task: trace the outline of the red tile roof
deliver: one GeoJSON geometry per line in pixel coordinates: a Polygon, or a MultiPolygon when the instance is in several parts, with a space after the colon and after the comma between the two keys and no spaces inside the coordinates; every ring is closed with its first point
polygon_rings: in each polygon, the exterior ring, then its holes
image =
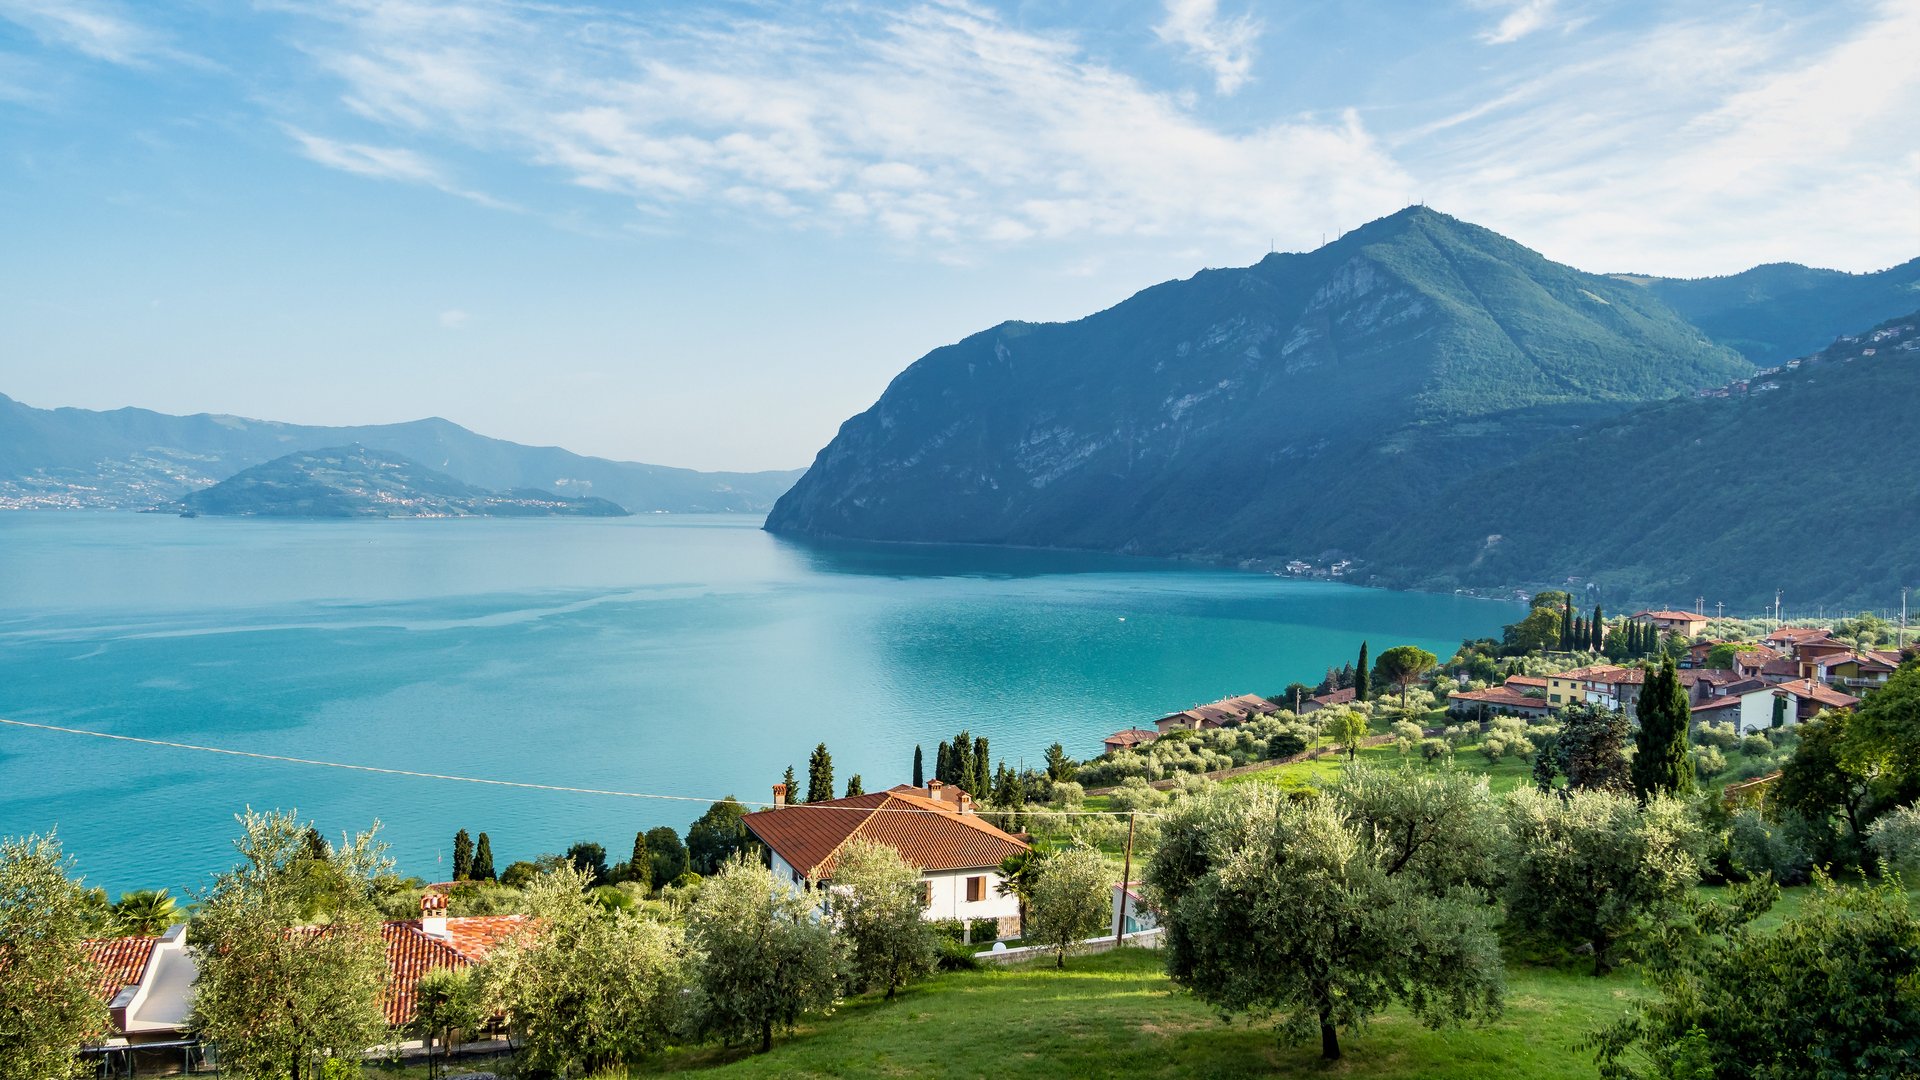
{"type": "Polygon", "coordinates": [[[1859,703],[1860,699],[1832,689],[1821,683],[1808,679],[1803,679],[1778,685],[1775,690],[1788,692],[1796,697],[1813,701],[1823,706],[1834,708],[1850,708],[1859,703]]]}
{"type": "Polygon", "coordinates": [[[1324,707],[1353,703],[1356,699],[1356,691],[1352,688],[1344,688],[1331,691],[1325,694],[1317,695],[1308,700],[1324,707]]]}
{"type": "Polygon", "coordinates": [[[1740,695],[1730,695],[1711,699],[1693,706],[1691,711],[1697,713],[1739,706],[1740,700],[1740,695]]]}
{"type": "Polygon", "coordinates": [[[1127,747],[1154,741],[1159,737],[1159,733],[1151,729],[1132,728],[1117,732],[1105,738],[1103,742],[1108,745],[1116,745],[1127,747]]]}
{"type": "Polygon", "coordinates": [[[1794,643],[1804,641],[1824,639],[1831,636],[1831,632],[1825,628],[1803,627],[1782,627],[1767,635],[1763,640],[1771,642],[1794,643]]]}
{"type": "Polygon", "coordinates": [[[484,959],[492,950],[529,925],[526,915],[496,916],[455,917],[446,919],[448,935],[445,939],[426,933],[417,920],[389,921],[382,925],[389,975],[382,1001],[389,1023],[400,1028],[412,1022],[417,1010],[417,983],[430,971],[463,969],[484,959]]]}
{"type": "Polygon", "coordinates": [[[1252,693],[1223,699],[1163,717],[1157,722],[1179,721],[1197,728],[1217,727],[1241,722],[1252,717],[1279,712],[1282,707],[1252,693]]]}
{"type": "Polygon", "coordinates": [[[123,988],[141,983],[159,937],[124,937],[122,938],[89,940],[84,943],[90,960],[99,970],[95,986],[95,995],[108,1004],[123,988]]]}
{"type": "Polygon", "coordinates": [[[1635,613],[1631,618],[1670,621],[1706,621],[1706,617],[1702,614],[1693,612],[1666,610],[1649,610],[1635,613]]]}
{"type": "Polygon", "coordinates": [[[1548,702],[1542,698],[1526,695],[1508,686],[1496,686],[1478,691],[1460,691],[1449,695],[1448,704],[1459,701],[1487,704],[1495,706],[1540,709],[1548,709],[1548,702]]]}
{"type": "Polygon", "coordinates": [[[924,870],[954,870],[997,866],[1006,857],[1028,849],[1027,845],[973,814],[958,812],[958,789],[948,788],[942,800],[930,799],[922,789],[900,785],[885,791],[811,804],[792,805],[748,813],[743,820],[753,834],[804,876],[817,880],[831,877],[834,856],[851,838],[862,837],[895,847],[907,862],[924,870]]]}
{"type": "Polygon", "coordinates": [[[1508,676],[1504,683],[1508,687],[1545,689],[1549,686],[1548,679],[1544,677],[1521,675],[1508,676]]]}

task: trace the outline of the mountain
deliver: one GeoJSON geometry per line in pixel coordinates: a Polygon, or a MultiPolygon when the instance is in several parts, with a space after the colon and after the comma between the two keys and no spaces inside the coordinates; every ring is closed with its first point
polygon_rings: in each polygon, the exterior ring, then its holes
{"type": "Polygon", "coordinates": [[[634,512],[764,512],[799,472],[711,473],[587,457],[552,447],[532,447],[486,437],[439,418],[397,424],[354,427],[312,427],[210,414],[175,416],[134,408],[105,411],[31,408],[0,394],[0,508],[27,506],[54,507],[139,508],[173,502],[194,490],[290,452],[358,444],[376,446],[430,465],[466,483],[489,489],[537,488],[607,498],[634,512]]]}
{"type": "Polygon", "coordinates": [[[1811,356],[1703,396],[1661,403],[1561,436],[1517,458],[1435,489],[1431,504],[1444,510],[1405,521],[1368,550],[1378,574],[1397,583],[1442,588],[1590,580],[1603,595],[1690,607],[1697,596],[1744,612],[1770,607],[1777,588],[1796,611],[1818,602],[1885,609],[1920,568],[1920,462],[1903,444],[1920,401],[1920,310],[1841,340],[1811,356]]]}
{"type": "Polygon", "coordinates": [[[180,504],[185,512],[210,515],[318,518],[386,517],[581,516],[628,516],[627,510],[603,498],[569,498],[530,488],[500,493],[468,484],[394,454],[352,445],[312,451],[299,451],[244,470],[226,480],[187,495],[180,504]]]}
{"type": "Polygon", "coordinates": [[[1877,273],[1854,274],[1787,263],[1762,265],[1735,275],[1691,280],[1624,276],[1642,285],[1716,341],[1736,349],[1756,364],[1769,365],[1807,354],[1843,335],[1920,307],[1920,257],[1877,273]]]}
{"type": "Polygon", "coordinates": [[[1418,206],[1375,221],[1313,252],[1270,255],[1252,267],[1212,270],[1147,289],[1113,308],[1068,324],[1006,323],[928,354],[897,377],[873,407],[848,421],[768,518],[769,530],[805,536],[1037,545],[1222,558],[1325,557],[1362,550],[1399,521],[1437,511],[1432,495],[1451,479],[1515,456],[1572,426],[1739,377],[1752,366],[1690,325],[1644,284],[1574,270],[1481,227],[1418,206]]]}

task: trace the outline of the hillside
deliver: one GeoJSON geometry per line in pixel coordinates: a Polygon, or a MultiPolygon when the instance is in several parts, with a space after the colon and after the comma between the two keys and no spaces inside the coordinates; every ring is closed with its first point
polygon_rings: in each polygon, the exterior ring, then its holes
{"type": "Polygon", "coordinates": [[[442,419],[359,427],[312,427],[217,415],[175,416],[131,408],[107,411],[32,408],[0,394],[0,507],[140,508],[176,501],[187,493],[290,452],[356,444],[371,445],[430,465],[465,483],[489,489],[534,488],[607,498],[633,512],[761,512],[791,485],[798,472],[712,473],[581,456],[555,447],[532,447],[486,437],[442,419]]]}
{"type": "Polygon", "coordinates": [[[1902,445],[1920,402],[1920,311],[1841,340],[1812,356],[1704,396],[1654,405],[1551,441],[1524,455],[1433,491],[1434,512],[1392,528],[1372,549],[1377,574],[1400,583],[1441,588],[1591,580],[1608,596],[1678,604],[1699,597],[1749,611],[1771,606],[1775,588],[1784,589],[1795,611],[1811,603],[1887,606],[1920,563],[1920,464],[1902,445]]]}
{"type": "Polygon", "coordinates": [[[1877,273],[1854,274],[1787,263],[1762,265],[1731,276],[1698,279],[1628,278],[1641,283],[1682,316],[1719,342],[1735,349],[1758,365],[1771,365],[1814,351],[1840,336],[1920,307],[1920,262],[1920,258],[1877,273]]]}
{"type": "Polygon", "coordinates": [[[627,510],[602,498],[567,498],[531,488],[498,493],[465,483],[397,455],[353,445],[314,451],[299,451],[244,470],[229,479],[187,495],[179,504],[187,512],[206,515],[321,518],[381,517],[590,516],[627,516],[627,510]]]}
{"type": "Polygon", "coordinates": [[[873,407],[848,421],[768,518],[769,530],[799,535],[1020,544],[1228,558],[1310,556],[1362,548],[1378,531],[1426,511],[1439,479],[1509,457],[1569,426],[1737,377],[1751,369],[1736,353],[1712,343],[1640,284],[1572,270],[1487,230],[1423,208],[1408,208],[1310,253],[1273,254],[1251,267],[1208,271],[1151,288],[1106,311],[1066,324],[1007,323],[926,355],[897,377],[873,407]]]}

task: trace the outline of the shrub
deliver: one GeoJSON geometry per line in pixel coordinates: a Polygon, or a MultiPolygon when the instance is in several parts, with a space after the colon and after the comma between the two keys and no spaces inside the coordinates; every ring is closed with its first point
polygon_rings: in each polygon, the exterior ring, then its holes
{"type": "Polygon", "coordinates": [[[1402,754],[1410,753],[1419,746],[1424,738],[1424,731],[1418,724],[1408,720],[1401,720],[1392,725],[1391,732],[1395,738],[1396,745],[1402,754]]]}
{"type": "Polygon", "coordinates": [[[1436,762],[1450,758],[1454,751],[1452,746],[1445,738],[1425,738],[1421,744],[1421,749],[1424,759],[1429,762],[1436,762]]]}
{"type": "Polygon", "coordinates": [[[1056,781],[1050,786],[1049,803],[1054,806],[1068,809],[1080,807],[1085,801],[1085,790],[1082,784],[1074,781],[1056,781]]]}
{"type": "Polygon", "coordinates": [[[1773,744],[1763,735],[1756,733],[1745,736],[1740,740],[1739,749],[1742,754],[1749,757],[1770,757],[1774,749],[1773,744]]]}
{"type": "Polygon", "coordinates": [[[1741,740],[1734,725],[1730,722],[1702,722],[1697,727],[1694,734],[1694,741],[1700,745],[1713,747],[1723,751],[1731,750],[1740,745],[1741,740]]]}
{"type": "Polygon", "coordinates": [[[976,958],[974,949],[958,941],[940,937],[936,965],[940,971],[972,971],[981,969],[981,962],[976,958]]]}
{"type": "Polygon", "coordinates": [[[524,889],[540,876],[541,870],[536,864],[526,861],[516,861],[505,868],[500,875],[500,883],[507,888],[516,889],[524,889]]]}
{"type": "Polygon", "coordinates": [[[1152,810],[1165,805],[1169,796],[1151,787],[1146,780],[1136,777],[1129,777],[1109,794],[1109,807],[1113,810],[1119,812],[1152,810]]]}
{"type": "Polygon", "coordinates": [[[1890,812],[1880,817],[1868,830],[1868,841],[1875,854],[1884,866],[1894,871],[1911,871],[1920,868],[1920,806],[1908,806],[1890,812]]]}
{"type": "Polygon", "coordinates": [[[987,918],[969,920],[969,935],[972,943],[976,945],[993,943],[999,936],[999,924],[997,919],[987,918]]]}
{"type": "Polygon", "coordinates": [[[1810,855],[1785,825],[1769,821],[1759,812],[1751,808],[1743,808],[1732,815],[1729,821],[1726,845],[1730,876],[1743,879],[1769,873],[1778,884],[1795,885],[1807,881],[1813,865],[1810,855]]]}
{"type": "Polygon", "coordinates": [[[1727,764],[1726,758],[1718,746],[1706,745],[1698,748],[1694,755],[1695,772],[1703,780],[1708,780],[1726,770],[1727,764]]]}

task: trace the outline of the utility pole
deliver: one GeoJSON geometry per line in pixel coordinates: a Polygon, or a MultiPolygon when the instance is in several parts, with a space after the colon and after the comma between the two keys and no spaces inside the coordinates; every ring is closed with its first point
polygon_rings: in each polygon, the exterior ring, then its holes
{"type": "Polygon", "coordinates": [[[1774,606],[1774,621],[1777,625],[1781,620],[1781,602],[1782,594],[1781,590],[1776,589],[1776,596],[1774,606]]]}
{"type": "Polygon", "coordinates": [[[1907,627],[1907,605],[1908,587],[1903,586],[1901,590],[1901,611],[1898,649],[1903,652],[1905,648],[1905,638],[1907,627]]]}
{"type": "Polygon", "coordinates": [[[1704,597],[1701,596],[1696,598],[1696,614],[1704,614],[1704,597]]]}
{"type": "Polygon", "coordinates": [[[1121,947],[1125,932],[1125,922],[1130,881],[1131,855],[1134,841],[1135,813],[1130,811],[1128,836],[1123,867],[1123,876],[1118,904],[1118,914],[1116,921],[1115,948],[1121,947]]]}
{"type": "Polygon", "coordinates": [[[1716,602],[1716,618],[1724,618],[1724,602],[1716,602]]]}

